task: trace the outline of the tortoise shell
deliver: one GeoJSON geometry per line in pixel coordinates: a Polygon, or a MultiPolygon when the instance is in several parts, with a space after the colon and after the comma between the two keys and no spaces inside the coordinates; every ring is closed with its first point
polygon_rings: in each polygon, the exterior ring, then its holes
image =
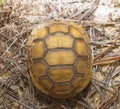
{"type": "Polygon", "coordinates": [[[29,63],[30,75],[35,86],[42,92],[52,97],[57,98],[69,98],[74,96],[83,90],[88,84],[91,78],[92,74],[92,61],[89,38],[87,34],[81,25],[79,25],[73,22],[55,21],[49,21],[51,22],[44,23],[34,28],[28,40],[28,61],[29,63]]]}

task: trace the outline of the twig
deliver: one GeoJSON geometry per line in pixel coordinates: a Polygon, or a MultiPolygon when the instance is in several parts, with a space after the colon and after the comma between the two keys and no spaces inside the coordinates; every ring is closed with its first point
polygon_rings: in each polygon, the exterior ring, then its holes
{"type": "Polygon", "coordinates": [[[108,47],[99,54],[94,58],[94,61],[103,56],[110,51],[115,47],[115,44],[114,43],[108,47]]]}
{"type": "Polygon", "coordinates": [[[93,66],[98,65],[102,65],[112,63],[116,61],[119,61],[120,60],[120,56],[114,56],[116,57],[111,57],[104,59],[103,59],[99,61],[95,61],[93,64],[93,66]]]}
{"type": "MultiPolygon", "coordinates": [[[[93,42],[93,38],[95,35],[94,30],[91,26],[90,29],[90,41],[93,42]]],[[[93,51],[93,45],[91,45],[92,55],[92,59],[94,59],[94,51],[93,53],[94,49],[93,51]]]]}
{"type": "Polygon", "coordinates": [[[118,22],[105,22],[101,21],[103,22],[98,21],[94,21],[82,20],[81,23],[87,26],[93,26],[97,25],[108,26],[120,26],[120,23],[118,22]]]}

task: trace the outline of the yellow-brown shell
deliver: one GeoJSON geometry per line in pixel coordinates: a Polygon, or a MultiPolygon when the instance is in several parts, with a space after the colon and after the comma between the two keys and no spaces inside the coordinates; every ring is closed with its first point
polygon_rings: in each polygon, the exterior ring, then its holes
{"type": "Polygon", "coordinates": [[[89,38],[87,34],[81,25],[79,25],[73,22],[49,21],[51,22],[44,23],[38,26],[34,29],[33,30],[30,37],[29,36],[28,45],[28,51],[30,75],[34,84],[39,90],[48,95],[55,98],[69,98],[74,96],[83,90],[88,84],[91,78],[92,72],[92,62],[90,46],[89,38]]]}

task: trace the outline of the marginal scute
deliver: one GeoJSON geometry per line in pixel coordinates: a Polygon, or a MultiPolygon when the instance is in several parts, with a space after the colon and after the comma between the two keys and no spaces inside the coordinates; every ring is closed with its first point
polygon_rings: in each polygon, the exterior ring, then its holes
{"type": "Polygon", "coordinates": [[[76,74],[73,79],[72,82],[72,83],[75,88],[79,86],[80,82],[82,82],[82,77],[80,75],[76,74]]]}
{"type": "Polygon", "coordinates": [[[39,79],[41,85],[46,89],[50,90],[53,86],[53,84],[49,79],[49,78],[40,79],[42,78],[39,79]]]}
{"type": "Polygon", "coordinates": [[[61,32],[67,33],[68,31],[68,26],[64,24],[58,23],[54,23],[56,24],[52,24],[49,29],[50,33],[61,32]]]}
{"type": "Polygon", "coordinates": [[[38,38],[43,39],[48,33],[48,29],[46,28],[42,28],[44,29],[39,30],[37,37],[38,38]]]}
{"type": "Polygon", "coordinates": [[[63,95],[61,94],[65,94],[70,92],[74,89],[73,88],[71,84],[56,84],[54,87],[53,92],[58,92],[56,93],[63,95]]]}
{"type": "Polygon", "coordinates": [[[47,73],[46,69],[47,69],[45,64],[42,62],[35,62],[37,63],[33,63],[32,70],[33,68],[33,74],[38,77],[46,75],[46,71],[47,73]]]}
{"type": "Polygon", "coordinates": [[[83,39],[83,35],[77,28],[71,27],[70,29],[70,33],[71,33],[73,37],[78,38],[79,38],[83,39]]]}

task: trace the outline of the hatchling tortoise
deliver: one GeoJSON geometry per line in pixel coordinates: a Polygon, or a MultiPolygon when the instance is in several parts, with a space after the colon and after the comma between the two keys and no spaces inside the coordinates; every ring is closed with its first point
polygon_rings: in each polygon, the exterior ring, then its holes
{"type": "Polygon", "coordinates": [[[79,93],[87,86],[90,81],[92,74],[92,61],[89,38],[87,34],[81,25],[79,25],[73,22],[57,21],[50,21],[42,24],[33,29],[31,35],[28,40],[28,60],[30,72],[31,80],[32,78],[33,83],[36,87],[38,89],[42,92],[54,98],[58,98],[63,99],[72,97],[79,93]]]}

